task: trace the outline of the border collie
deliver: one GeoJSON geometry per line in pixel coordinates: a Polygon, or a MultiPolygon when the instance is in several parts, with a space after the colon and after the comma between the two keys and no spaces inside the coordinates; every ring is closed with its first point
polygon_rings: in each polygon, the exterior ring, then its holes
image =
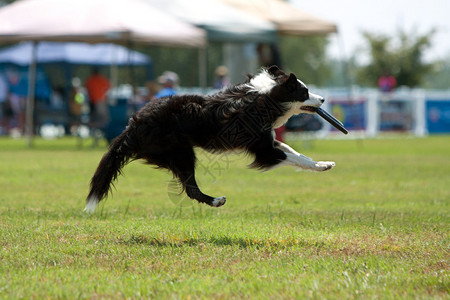
{"type": "Polygon", "coordinates": [[[101,160],[95,173],[92,178],[85,211],[92,213],[100,201],[107,197],[112,183],[121,173],[122,168],[130,161],[143,159],[146,163],[170,170],[179,181],[183,189],[190,198],[214,207],[225,205],[226,197],[214,197],[204,194],[197,185],[195,176],[196,156],[193,147],[200,147],[208,151],[216,153],[234,150],[243,150],[255,158],[250,167],[262,170],[268,170],[285,165],[289,165],[304,169],[316,171],[325,171],[335,167],[335,162],[317,162],[297,152],[287,145],[274,139],[274,129],[283,125],[293,115],[303,113],[315,113],[325,100],[321,97],[309,92],[307,87],[293,74],[288,75],[275,66],[264,68],[255,76],[251,76],[243,83],[228,87],[216,94],[208,96],[198,95],[175,95],[150,102],[131,118],[127,127],[111,144],[108,151],[101,160]]]}

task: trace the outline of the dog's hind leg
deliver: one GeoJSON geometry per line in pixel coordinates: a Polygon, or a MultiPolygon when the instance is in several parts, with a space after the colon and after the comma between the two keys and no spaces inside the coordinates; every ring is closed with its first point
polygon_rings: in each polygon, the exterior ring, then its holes
{"type": "Polygon", "coordinates": [[[189,197],[198,201],[214,207],[219,207],[225,204],[226,200],[226,197],[219,197],[215,198],[205,194],[201,191],[197,184],[194,171],[190,172],[183,172],[180,174],[178,174],[179,179],[185,189],[186,193],[189,197]]]}
{"type": "Polygon", "coordinates": [[[226,197],[219,197],[215,198],[205,194],[199,188],[195,178],[195,163],[196,159],[193,149],[184,149],[184,151],[171,162],[170,169],[173,173],[179,180],[183,187],[186,193],[190,198],[214,207],[218,207],[224,205],[226,201],[226,197]]]}

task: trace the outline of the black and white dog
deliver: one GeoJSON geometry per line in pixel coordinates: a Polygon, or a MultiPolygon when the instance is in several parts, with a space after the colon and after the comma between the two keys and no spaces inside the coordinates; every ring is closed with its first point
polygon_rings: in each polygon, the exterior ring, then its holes
{"type": "Polygon", "coordinates": [[[226,201],[226,197],[212,197],[201,192],[196,182],[195,176],[196,156],[193,147],[200,147],[211,152],[221,152],[233,150],[244,150],[255,158],[249,167],[268,170],[285,165],[289,165],[313,171],[326,171],[335,166],[335,162],[318,162],[298,153],[287,145],[274,139],[273,129],[281,126],[293,115],[303,113],[315,113],[325,100],[321,97],[309,92],[307,87],[293,74],[288,75],[275,66],[266,69],[242,83],[225,89],[218,93],[210,96],[194,95],[173,96],[153,101],[140,110],[131,118],[127,127],[111,144],[108,151],[103,157],[91,181],[90,191],[87,200],[86,211],[93,212],[99,202],[107,196],[113,181],[121,174],[121,170],[131,160],[144,159],[146,163],[170,170],[179,181],[187,195],[191,198],[214,207],[222,206],[226,201]]]}

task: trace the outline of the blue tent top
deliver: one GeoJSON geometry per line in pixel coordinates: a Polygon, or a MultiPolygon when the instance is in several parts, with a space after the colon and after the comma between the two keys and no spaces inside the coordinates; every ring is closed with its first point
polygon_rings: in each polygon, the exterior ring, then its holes
{"type": "MultiPolygon", "coordinates": [[[[111,44],[91,44],[76,42],[39,42],[37,45],[37,63],[65,63],[85,65],[96,65],[100,66],[105,65],[148,65],[152,62],[149,57],[139,52],[131,50],[119,45],[111,44]]],[[[30,65],[32,56],[32,42],[24,42],[4,49],[0,49],[0,63],[9,63],[21,66],[26,66],[30,65]]]]}

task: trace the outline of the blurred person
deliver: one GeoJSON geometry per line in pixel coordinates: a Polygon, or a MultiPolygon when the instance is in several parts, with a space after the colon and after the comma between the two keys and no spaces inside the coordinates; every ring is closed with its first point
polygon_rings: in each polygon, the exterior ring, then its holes
{"type": "Polygon", "coordinates": [[[225,66],[218,66],[215,71],[215,75],[214,79],[213,86],[215,89],[221,89],[230,85],[230,81],[228,77],[228,68],[225,66]]]}
{"type": "Polygon", "coordinates": [[[89,100],[91,117],[91,126],[96,129],[104,130],[108,123],[109,119],[109,114],[107,102],[107,93],[110,87],[108,79],[101,75],[98,69],[94,68],[90,76],[86,81],[85,85],[89,100]]]}
{"type": "Polygon", "coordinates": [[[64,96],[65,90],[64,92],[64,87],[60,85],[56,86],[54,86],[52,87],[49,102],[50,107],[55,109],[59,109],[63,108],[64,104],[64,96]]]}
{"type": "Polygon", "coordinates": [[[7,134],[9,125],[9,120],[12,114],[11,108],[9,102],[8,95],[9,97],[9,90],[8,83],[4,75],[0,73],[0,135],[2,135],[7,134]]]}
{"type": "Polygon", "coordinates": [[[72,80],[72,89],[70,93],[69,103],[69,107],[71,119],[71,132],[76,134],[78,127],[82,122],[82,116],[88,111],[85,91],[82,85],[81,79],[75,76],[72,80]]]}
{"type": "Polygon", "coordinates": [[[165,71],[162,75],[158,77],[158,83],[163,87],[160,91],[156,93],[155,98],[156,99],[164,97],[171,96],[176,94],[176,90],[175,89],[179,82],[179,78],[177,74],[175,72],[169,71],[165,71]]]}
{"type": "Polygon", "coordinates": [[[143,107],[148,101],[148,92],[147,88],[142,88],[134,87],[133,90],[131,97],[128,100],[128,114],[130,115],[134,113],[143,107]]]}
{"type": "Polygon", "coordinates": [[[7,79],[9,87],[9,102],[12,114],[11,118],[10,127],[11,125],[10,131],[12,135],[17,137],[21,136],[24,130],[25,118],[26,101],[27,85],[25,81],[21,79],[20,73],[16,70],[11,70],[7,72],[7,79]]]}
{"type": "Polygon", "coordinates": [[[260,43],[262,44],[258,44],[257,49],[258,58],[261,65],[265,67],[269,67],[273,65],[277,65],[278,67],[282,68],[282,64],[281,57],[279,49],[277,45],[273,43],[268,44],[260,43]]]}
{"type": "Polygon", "coordinates": [[[397,83],[395,77],[391,75],[389,71],[385,70],[378,80],[378,85],[381,91],[384,92],[389,92],[393,91],[396,86],[397,83]]]}

